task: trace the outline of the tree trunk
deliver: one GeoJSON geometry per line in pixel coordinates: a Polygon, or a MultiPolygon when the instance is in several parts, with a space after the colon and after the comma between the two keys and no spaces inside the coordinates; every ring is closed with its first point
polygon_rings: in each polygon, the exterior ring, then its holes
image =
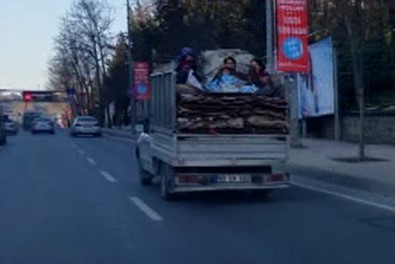
{"type": "Polygon", "coordinates": [[[365,90],[363,78],[363,69],[362,52],[361,54],[362,46],[362,39],[360,35],[360,31],[356,30],[355,24],[350,21],[350,18],[346,16],[345,19],[348,35],[350,42],[350,49],[352,61],[353,74],[354,82],[354,86],[356,91],[359,108],[360,127],[359,138],[359,151],[358,156],[361,161],[366,159],[365,150],[365,103],[364,92],[365,90]]]}

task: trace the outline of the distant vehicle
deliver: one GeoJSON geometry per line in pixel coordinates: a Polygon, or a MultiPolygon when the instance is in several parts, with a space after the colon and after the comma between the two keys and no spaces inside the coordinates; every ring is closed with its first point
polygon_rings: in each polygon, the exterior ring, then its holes
{"type": "Polygon", "coordinates": [[[42,132],[50,133],[51,134],[55,134],[55,130],[53,122],[50,118],[43,117],[39,117],[39,118],[34,119],[33,123],[32,121],[31,133],[34,134],[42,132]]]}
{"type": "Polygon", "coordinates": [[[101,130],[101,128],[98,121],[95,117],[89,116],[80,116],[76,118],[71,127],[71,136],[75,137],[79,135],[92,135],[100,137],[102,135],[101,130]]]}
{"type": "Polygon", "coordinates": [[[16,135],[18,133],[19,127],[18,123],[7,116],[4,116],[4,124],[6,133],[12,135],[16,135]]]}
{"type": "Polygon", "coordinates": [[[23,118],[22,122],[23,124],[23,129],[26,130],[31,130],[33,121],[37,118],[42,116],[41,112],[35,111],[28,111],[23,114],[23,118]]]}
{"type": "Polygon", "coordinates": [[[2,106],[0,104],[0,146],[1,146],[5,145],[7,140],[6,139],[6,133],[4,121],[3,114],[2,106]]]}

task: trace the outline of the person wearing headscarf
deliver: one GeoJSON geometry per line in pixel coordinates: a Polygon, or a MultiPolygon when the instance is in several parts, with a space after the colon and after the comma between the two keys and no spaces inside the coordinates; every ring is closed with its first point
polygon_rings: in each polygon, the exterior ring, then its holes
{"type": "Polygon", "coordinates": [[[202,82],[202,79],[197,72],[197,67],[196,56],[194,50],[188,47],[184,47],[181,51],[178,57],[177,62],[176,72],[177,76],[176,81],[177,84],[188,84],[188,79],[189,79],[191,75],[200,83],[202,82]]]}

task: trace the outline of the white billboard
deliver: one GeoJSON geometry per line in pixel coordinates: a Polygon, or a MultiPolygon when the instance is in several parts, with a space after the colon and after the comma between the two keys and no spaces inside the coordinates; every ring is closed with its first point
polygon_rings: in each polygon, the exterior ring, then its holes
{"type": "Polygon", "coordinates": [[[326,115],[334,114],[335,110],[335,95],[334,91],[335,87],[333,53],[332,40],[330,37],[309,46],[310,53],[311,73],[298,76],[299,101],[300,109],[300,118],[316,117],[326,115]]]}

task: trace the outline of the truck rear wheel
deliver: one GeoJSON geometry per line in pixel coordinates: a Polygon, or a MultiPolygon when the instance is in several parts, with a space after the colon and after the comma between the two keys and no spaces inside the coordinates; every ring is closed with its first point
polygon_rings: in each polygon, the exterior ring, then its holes
{"type": "Polygon", "coordinates": [[[141,167],[140,165],[139,168],[139,173],[140,181],[141,185],[146,186],[151,185],[152,181],[152,176],[142,168],[141,167]]]}
{"type": "Polygon", "coordinates": [[[173,176],[173,170],[171,166],[163,162],[160,165],[160,169],[161,189],[161,195],[164,200],[170,201],[175,199],[176,198],[176,194],[172,191],[171,177],[173,176]]]}

